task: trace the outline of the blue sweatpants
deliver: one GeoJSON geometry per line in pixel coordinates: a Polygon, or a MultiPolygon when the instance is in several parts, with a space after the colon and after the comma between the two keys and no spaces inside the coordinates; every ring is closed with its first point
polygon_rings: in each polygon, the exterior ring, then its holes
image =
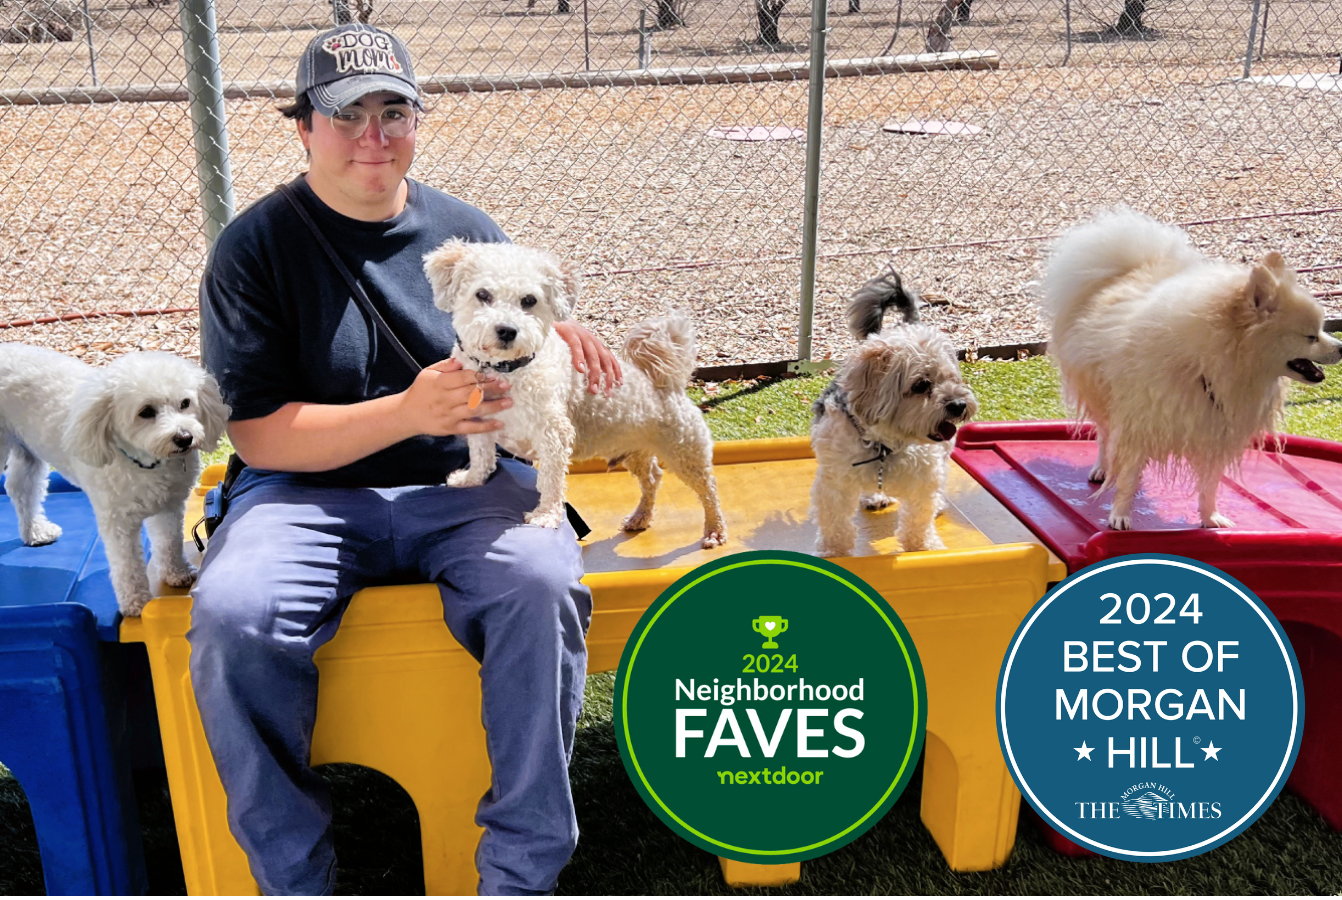
{"type": "Polygon", "coordinates": [[[447,628],[481,664],[484,726],[493,773],[491,787],[479,805],[476,822],[485,828],[476,856],[482,894],[549,893],[576,846],[577,828],[567,769],[583,696],[591,606],[575,534],[566,523],[557,530],[524,525],[521,517],[538,502],[534,468],[505,459],[483,487],[335,488],[315,485],[301,475],[245,470],[232,488],[227,518],[211,538],[194,591],[190,670],[204,729],[228,799],[229,826],[249,858],[252,873],[265,894],[329,894],[336,883],[330,800],[325,781],[308,766],[319,684],[313,653],[334,635],[352,594],[369,585],[434,582],[440,586],[447,628]]]}

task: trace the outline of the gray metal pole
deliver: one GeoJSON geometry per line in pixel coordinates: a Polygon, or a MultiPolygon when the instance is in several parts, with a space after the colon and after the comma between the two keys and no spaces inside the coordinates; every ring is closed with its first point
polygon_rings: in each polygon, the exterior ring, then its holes
{"type": "Polygon", "coordinates": [[[1250,77],[1251,68],[1262,0],[1254,0],[1252,10],[1252,19],[1249,30],[1247,48],[1244,61],[1243,76],[1246,79],[1250,77]]]}
{"type": "Polygon", "coordinates": [[[798,345],[798,358],[803,364],[811,359],[818,236],[818,222],[821,157],[823,129],[827,26],[827,0],[813,0],[809,72],[809,83],[801,287],[801,303],[798,345]]]}
{"type": "Polygon", "coordinates": [[[1066,66],[1070,59],[1072,53],[1073,41],[1073,35],[1071,15],[1071,0],[1064,0],[1064,9],[1066,36],[1066,51],[1062,65],[1066,66]]]}
{"type": "Polygon", "coordinates": [[[1265,53],[1265,44],[1266,36],[1270,14],[1270,8],[1271,0],[1264,0],[1264,4],[1262,18],[1262,23],[1260,32],[1257,59],[1261,61],[1264,57],[1265,53]]]}
{"type": "Polygon", "coordinates": [[[180,0],[180,20],[187,66],[187,82],[196,151],[197,171],[207,238],[210,244],[233,216],[235,205],[230,164],[214,0],[180,0]]]}
{"type": "Polygon", "coordinates": [[[86,38],[89,51],[91,73],[94,86],[98,86],[98,78],[96,68],[96,59],[94,49],[92,31],[92,19],[88,4],[88,0],[83,0],[83,11],[86,30],[86,38]]]}
{"type": "Polygon", "coordinates": [[[646,26],[646,7],[640,8],[638,31],[639,36],[638,53],[639,69],[647,69],[650,64],[649,33],[646,26]]]}
{"type": "Polygon", "coordinates": [[[584,40],[584,71],[588,73],[591,69],[590,41],[589,30],[589,21],[588,0],[583,0],[583,18],[584,40]]]}

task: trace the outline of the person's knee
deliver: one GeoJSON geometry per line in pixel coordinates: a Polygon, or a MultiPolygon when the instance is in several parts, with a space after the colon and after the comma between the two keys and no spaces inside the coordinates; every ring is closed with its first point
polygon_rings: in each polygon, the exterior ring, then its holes
{"type": "Polygon", "coordinates": [[[191,628],[187,636],[191,649],[191,668],[197,677],[207,673],[219,676],[273,666],[282,658],[310,656],[313,649],[303,633],[306,629],[284,621],[276,610],[287,608],[295,610],[309,606],[297,597],[286,598],[282,587],[266,579],[255,569],[228,569],[207,566],[192,591],[191,628]]]}
{"type": "Polygon", "coordinates": [[[192,591],[192,639],[200,638],[212,641],[225,641],[230,643],[263,633],[267,614],[267,592],[255,575],[255,569],[250,567],[239,569],[208,564],[201,572],[192,591]]]}
{"type": "Polygon", "coordinates": [[[510,616],[522,616],[550,621],[585,620],[590,614],[590,598],[580,582],[581,574],[569,560],[558,554],[537,552],[520,555],[511,562],[503,576],[499,599],[510,616]]]}

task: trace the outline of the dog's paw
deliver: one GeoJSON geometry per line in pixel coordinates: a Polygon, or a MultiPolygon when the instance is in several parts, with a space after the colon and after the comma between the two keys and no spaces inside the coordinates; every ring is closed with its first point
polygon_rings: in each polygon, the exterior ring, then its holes
{"type": "Polygon", "coordinates": [[[1231,528],[1235,524],[1230,519],[1218,512],[1213,512],[1210,516],[1202,520],[1202,527],[1207,528],[1231,528]]]}
{"type": "Polygon", "coordinates": [[[815,555],[819,557],[825,558],[848,557],[853,555],[853,547],[839,547],[828,544],[822,543],[817,546],[815,555]]]}
{"type": "Polygon", "coordinates": [[[892,498],[883,493],[879,492],[865,495],[861,499],[861,504],[864,509],[872,511],[876,511],[888,508],[894,502],[892,498]]]}
{"type": "Polygon", "coordinates": [[[62,527],[52,522],[45,521],[34,522],[30,531],[24,538],[24,543],[29,546],[41,546],[55,542],[63,533],[62,527]]]}
{"type": "Polygon", "coordinates": [[[193,566],[187,565],[182,568],[164,572],[162,579],[165,584],[175,588],[185,588],[189,587],[194,583],[196,576],[196,570],[193,566]]]}
{"type": "Polygon", "coordinates": [[[938,533],[934,531],[931,535],[905,538],[900,539],[901,548],[907,552],[914,552],[928,550],[945,550],[946,546],[938,533]]]}
{"type": "Polygon", "coordinates": [[[469,468],[455,471],[449,474],[446,483],[448,487],[477,487],[483,485],[486,479],[469,468]]]}
{"type": "Polygon", "coordinates": [[[138,617],[147,603],[152,599],[152,595],[147,593],[143,594],[137,594],[127,597],[118,597],[118,606],[123,616],[128,617],[138,617]]]}
{"type": "Polygon", "coordinates": [[[727,537],[725,529],[706,532],[701,541],[701,547],[704,549],[711,549],[725,544],[727,537]]]}
{"type": "Polygon", "coordinates": [[[524,514],[524,521],[528,524],[545,528],[557,529],[565,518],[563,512],[542,512],[537,510],[524,514]]]}
{"type": "Polygon", "coordinates": [[[630,532],[639,532],[647,529],[651,526],[652,516],[651,512],[641,513],[636,511],[625,518],[622,522],[621,527],[623,531],[630,532]]]}
{"type": "Polygon", "coordinates": [[[1103,465],[1097,462],[1092,468],[1088,475],[1088,482],[1095,484],[1100,484],[1104,482],[1106,478],[1106,472],[1103,465]]]}
{"type": "Polygon", "coordinates": [[[1131,515],[1119,515],[1112,512],[1108,520],[1109,527],[1114,530],[1131,530],[1132,526],[1131,515]]]}

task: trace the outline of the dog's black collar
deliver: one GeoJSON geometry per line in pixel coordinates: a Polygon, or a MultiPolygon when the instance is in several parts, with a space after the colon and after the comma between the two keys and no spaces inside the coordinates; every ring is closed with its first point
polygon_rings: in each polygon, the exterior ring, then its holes
{"type": "Polygon", "coordinates": [[[456,345],[469,360],[482,370],[489,369],[506,374],[513,372],[531,363],[535,358],[535,354],[511,360],[500,362],[489,362],[480,360],[466,352],[458,334],[456,338],[456,345]]]}
{"type": "Polygon", "coordinates": [[[116,447],[119,452],[129,460],[142,469],[149,470],[155,469],[165,461],[164,459],[157,459],[152,465],[147,465],[143,463],[130,454],[117,443],[116,447]]]}

